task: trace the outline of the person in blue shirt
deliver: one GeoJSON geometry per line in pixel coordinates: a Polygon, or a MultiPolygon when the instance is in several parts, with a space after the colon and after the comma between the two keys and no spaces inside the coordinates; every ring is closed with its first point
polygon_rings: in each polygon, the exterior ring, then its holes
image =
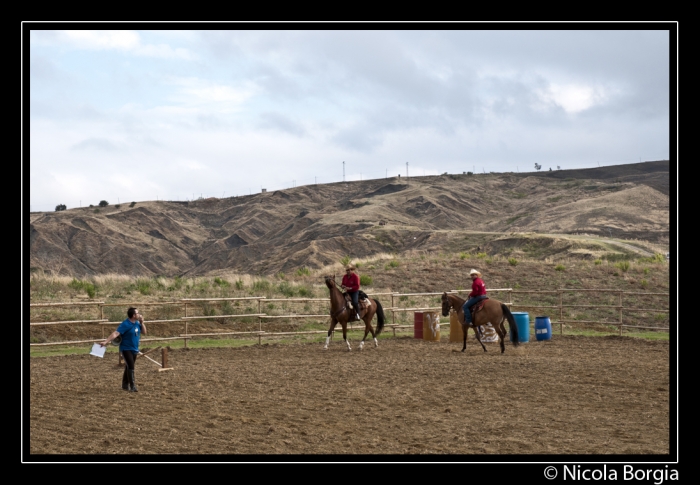
{"type": "Polygon", "coordinates": [[[106,346],[113,340],[121,335],[121,341],[119,347],[119,351],[123,356],[125,363],[125,367],[122,382],[122,389],[133,392],[137,392],[138,390],[135,384],[134,373],[136,356],[139,354],[139,344],[141,335],[146,335],[147,331],[143,318],[135,307],[130,307],[127,311],[127,319],[122,322],[119,326],[107,339],[100,343],[102,347],[106,346]]]}

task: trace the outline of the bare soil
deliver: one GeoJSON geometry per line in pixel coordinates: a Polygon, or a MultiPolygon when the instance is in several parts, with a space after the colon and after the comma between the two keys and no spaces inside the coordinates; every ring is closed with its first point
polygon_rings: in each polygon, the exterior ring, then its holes
{"type": "Polygon", "coordinates": [[[438,454],[448,461],[460,456],[552,454],[622,454],[645,455],[670,453],[670,423],[669,342],[622,337],[582,337],[553,335],[550,341],[531,341],[514,348],[509,342],[503,355],[496,343],[487,343],[487,354],[470,339],[465,354],[443,334],[441,342],[420,341],[411,337],[382,339],[376,349],[372,343],[359,352],[357,340],[349,353],[337,336],[325,352],[320,344],[266,344],[247,347],[170,350],[169,361],[174,370],[159,372],[157,365],[141,357],[136,368],[137,394],[121,390],[122,368],[117,365],[117,354],[109,353],[102,359],[87,354],[30,359],[29,448],[31,455],[144,455],[187,454],[231,456],[233,462],[245,455],[339,455],[348,460],[360,455],[438,454]]]}

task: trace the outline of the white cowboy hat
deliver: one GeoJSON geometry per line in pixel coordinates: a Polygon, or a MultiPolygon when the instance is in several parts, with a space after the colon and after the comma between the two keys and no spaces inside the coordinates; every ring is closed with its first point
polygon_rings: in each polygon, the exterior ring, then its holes
{"type": "Polygon", "coordinates": [[[476,274],[479,276],[483,275],[478,271],[475,269],[471,269],[470,273],[469,274],[469,275],[476,274]]]}

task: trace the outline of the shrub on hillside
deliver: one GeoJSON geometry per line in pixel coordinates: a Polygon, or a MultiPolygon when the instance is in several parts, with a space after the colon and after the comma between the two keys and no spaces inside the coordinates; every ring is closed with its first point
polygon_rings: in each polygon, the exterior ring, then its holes
{"type": "Polygon", "coordinates": [[[557,264],[555,267],[555,270],[560,272],[565,270],[565,266],[561,264],[557,264]]]}
{"type": "Polygon", "coordinates": [[[109,205],[108,201],[104,200],[102,200],[99,202],[99,206],[101,207],[105,207],[109,205]]]}
{"type": "Polygon", "coordinates": [[[134,207],[136,204],[136,202],[131,202],[133,203],[130,203],[129,207],[134,207]]]}
{"type": "Polygon", "coordinates": [[[509,264],[512,266],[516,266],[518,263],[517,259],[512,257],[508,259],[509,264]]]}
{"type": "Polygon", "coordinates": [[[229,287],[230,285],[230,283],[226,280],[219,277],[215,277],[214,280],[214,282],[217,286],[222,287],[229,287]]]}
{"type": "Polygon", "coordinates": [[[361,275],[360,277],[360,281],[361,285],[366,286],[371,286],[373,281],[371,277],[367,275],[361,275]]]}
{"type": "Polygon", "coordinates": [[[630,267],[630,263],[627,261],[621,261],[617,263],[616,262],[615,266],[624,272],[628,271],[630,267]]]}
{"type": "Polygon", "coordinates": [[[258,280],[253,283],[252,288],[255,291],[266,291],[270,289],[270,284],[267,280],[263,279],[259,280],[258,280]]]}
{"type": "Polygon", "coordinates": [[[287,297],[291,297],[295,296],[296,292],[295,288],[288,282],[287,281],[283,281],[278,285],[278,289],[280,293],[287,297]]]}
{"type": "Polygon", "coordinates": [[[55,207],[55,211],[62,211],[67,209],[66,205],[64,204],[60,204],[55,207]]]}

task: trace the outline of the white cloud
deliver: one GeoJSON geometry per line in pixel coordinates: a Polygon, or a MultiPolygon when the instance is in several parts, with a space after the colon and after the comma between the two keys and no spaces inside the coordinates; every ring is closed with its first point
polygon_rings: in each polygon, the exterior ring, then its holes
{"type": "Polygon", "coordinates": [[[59,42],[77,49],[90,50],[116,50],[131,53],[138,56],[190,60],[196,58],[188,49],[180,48],[174,48],[167,44],[144,44],[139,33],[135,31],[125,30],[66,30],[49,33],[44,33],[34,36],[33,40],[42,45],[47,45],[59,42]]]}
{"type": "Polygon", "coordinates": [[[547,90],[540,93],[544,99],[552,102],[561,107],[568,113],[577,113],[603,103],[607,100],[606,90],[583,84],[560,84],[552,83],[547,90]]]}
{"type": "Polygon", "coordinates": [[[90,30],[67,30],[58,32],[58,39],[66,42],[78,48],[94,50],[97,49],[113,49],[130,50],[140,46],[140,39],[138,34],[134,31],[114,30],[106,30],[102,31],[90,30]]]}

